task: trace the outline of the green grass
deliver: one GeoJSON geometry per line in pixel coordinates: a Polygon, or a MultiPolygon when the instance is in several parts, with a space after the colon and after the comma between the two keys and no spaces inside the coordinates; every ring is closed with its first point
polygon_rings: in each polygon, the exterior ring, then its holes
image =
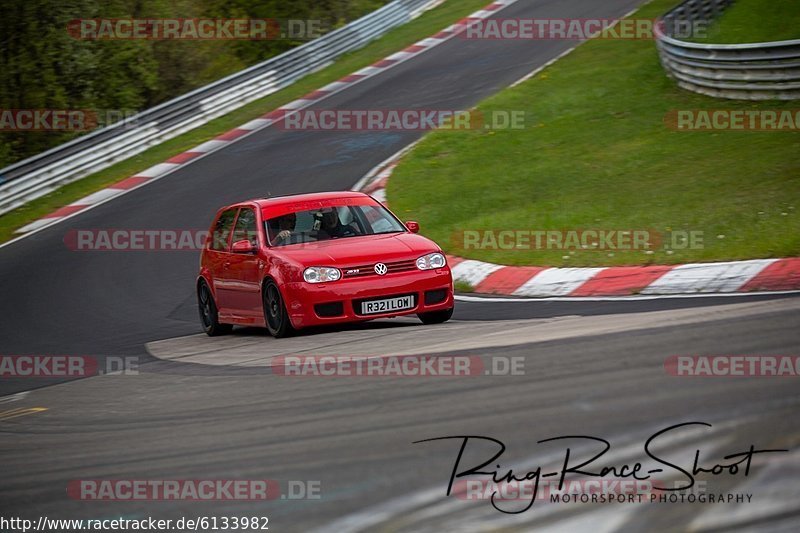
{"type": "MultiPolygon", "coordinates": [[[[344,56],[327,68],[306,77],[291,86],[230,113],[203,126],[148,150],[134,157],[61,188],[48,195],[0,216],[0,242],[5,242],[14,237],[15,230],[61,207],[156,164],[281,106],[293,100],[370,64],[435,33],[488,4],[490,0],[449,0],[440,6],[427,12],[417,19],[392,31],[361,49],[344,56]]],[[[361,176],[353,176],[354,182],[361,176]]]]}
{"type": "Polygon", "coordinates": [[[737,0],[719,19],[711,24],[705,37],[695,41],[720,44],[732,44],[777,41],[783,40],[800,39],[800,2],[796,0],[737,0]]]}
{"type": "MultiPolygon", "coordinates": [[[[486,113],[496,110],[524,110],[528,116],[525,130],[435,132],[426,137],[399,165],[388,185],[389,204],[401,218],[419,220],[425,234],[437,240],[449,252],[469,258],[511,265],[577,266],[673,264],[691,261],[735,260],[799,255],[800,243],[800,132],[677,132],[665,126],[665,114],[675,109],[798,109],[800,101],[754,103],[712,99],[681,90],[663,73],[653,41],[598,40],[587,43],[534,78],[487,100],[478,108],[486,113]],[[618,252],[531,250],[464,250],[452,235],[462,230],[558,230],[582,228],[704,232],[703,249],[647,254],[643,251],[618,252]]],[[[654,0],[633,16],[653,18],[667,11],[676,0],[654,0]]]]}
{"type": "Polygon", "coordinates": [[[462,280],[458,279],[454,281],[454,288],[457,293],[473,293],[475,289],[469,282],[462,280]]]}

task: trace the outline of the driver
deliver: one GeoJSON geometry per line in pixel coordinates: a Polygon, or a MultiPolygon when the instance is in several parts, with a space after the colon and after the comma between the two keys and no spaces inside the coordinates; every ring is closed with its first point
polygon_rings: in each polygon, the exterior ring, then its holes
{"type": "Polygon", "coordinates": [[[290,213],[283,216],[278,219],[278,225],[277,230],[278,232],[274,238],[275,244],[285,243],[291,236],[296,226],[296,213],[290,213]]]}
{"type": "Polygon", "coordinates": [[[321,230],[330,238],[337,238],[355,236],[361,234],[351,225],[342,225],[339,218],[337,208],[323,208],[322,213],[321,230]]]}

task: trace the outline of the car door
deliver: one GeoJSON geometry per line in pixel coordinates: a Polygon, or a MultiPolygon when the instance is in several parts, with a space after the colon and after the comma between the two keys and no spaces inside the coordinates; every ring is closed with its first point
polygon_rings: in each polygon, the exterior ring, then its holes
{"type": "Polygon", "coordinates": [[[260,288],[260,262],[258,251],[260,247],[256,213],[254,209],[249,207],[241,207],[234,228],[231,243],[246,240],[250,242],[253,248],[253,253],[231,253],[225,264],[226,272],[225,276],[229,283],[227,294],[229,301],[229,309],[235,315],[241,318],[249,318],[260,319],[264,316],[260,288]]]}
{"type": "Polygon", "coordinates": [[[226,314],[229,300],[227,293],[229,289],[230,281],[227,277],[227,264],[231,255],[230,249],[232,232],[238,208],[231,208],[222,212],[217,220],[212,232],[206,253],[217,306],[220,314],[226,314]]]}

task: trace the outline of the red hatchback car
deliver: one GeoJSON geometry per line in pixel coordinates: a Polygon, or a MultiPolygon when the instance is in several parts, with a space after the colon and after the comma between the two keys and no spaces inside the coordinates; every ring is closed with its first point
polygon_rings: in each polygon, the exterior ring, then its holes
{"type": "Polygon", "coordinates": [[[417,234],[419,227],[415,222],[402,223],[382,204],[366,194],[353,192],[337,192],[298,195],[254,200],[225,207],[217,213],[201,256],[197,290],[202,327],[209,336],[229,333],[234,325],[265,326],[274,337],[283,337],[297,328],[415,314],[426,324],[443,323],[451,318],[454,306],[452,275],[442,250],[434,242],[417,234]]]}

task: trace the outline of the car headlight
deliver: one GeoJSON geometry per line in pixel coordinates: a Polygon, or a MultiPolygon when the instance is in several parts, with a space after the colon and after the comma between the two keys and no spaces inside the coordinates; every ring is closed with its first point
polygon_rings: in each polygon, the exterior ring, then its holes
{"type": "Polygon", "coordinates": [[[337,268],[323,267],[309,267],[304,270],[303,276],[305,281],[309,283],[322,283],[336,281],[341,278],[341,273],[337,268]]]}
{"type": "Polygon", "coordinates": [[[428,270],[442,268],[446,265],[446,260],[444,255],[440,253],[432,253],[421,257],[416,260],[416,265],[418,269],[423,270],[428,270]]]}

